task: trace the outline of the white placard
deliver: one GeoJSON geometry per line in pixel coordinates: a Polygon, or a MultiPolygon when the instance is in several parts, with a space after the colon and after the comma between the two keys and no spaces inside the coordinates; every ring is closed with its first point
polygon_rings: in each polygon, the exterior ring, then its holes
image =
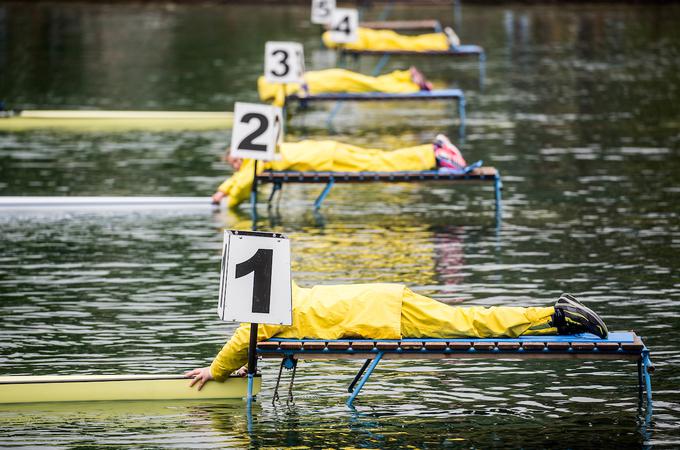
{"type": "Polygon", "coordinates": [[[234,110],[234,118],[231,145],[231,156],[238,158],[246,158],[269,161],[278,159],[276,155],[277,144],[283,141],[283,117],[281,108],[269,105],[236,102],[234,110]]]}
{"type": "Polygon", "coordinates": [[[332,14],[336,7],[336,0],[312,0],[311,15],[311,22],[315,24],[320,24],[324,25],[329,23],[331,19],[332,14]]]}
{"type": "Polygon", "coordinates": [[[340,8],[336,8],[333,13],[329,25],[330,40],[336,43],[351,43],[358,40],[358,12],[356,9],[340,8]]]}
{"type": "Polygon", "coordinates": [[[224,321],[292,325],[292,315],[290,241],[286,236],[276,233],[228,230],[224,232],[224,237],[218,311],[219,317],[224,321]]]}
{"type": "Polygon", "coordinates": [[[274,83],[300,83],[304,82],[304,55],[302,43],[290,42],[271,41],[266,43],[265,48],[265,70],[264,74],[266,81],[274,83]]]}

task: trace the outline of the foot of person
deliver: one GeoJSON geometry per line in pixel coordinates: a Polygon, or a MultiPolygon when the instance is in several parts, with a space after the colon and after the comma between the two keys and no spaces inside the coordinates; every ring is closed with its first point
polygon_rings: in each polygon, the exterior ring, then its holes
{"type": "Polygon", "coordinates": [[[414,83],[418,85],[421,90],[431,91],[433,87],[431,82],[427,81],[425,77],[415,66],[411,66],[409,70],[410,71],[411,79],[414,83]]]}
{"type": "Polygon", "coordinates": [[[465,168],[467,164],[460,150],[453,144],[450,141],[445,135],[440,134],[435,137],[434,145],[435,159],[436,157],[438,167],[461,170],[465,168]]]}
{"type": "Polygon", "coordinates": [[[451,47],[456,47],[460,45],[460,39],[451,27],[445,27],[444,29],[444,33],[446,34],[448,42],[451,47]]]}
{"type": "Polygon", "coordinates": [[[575,298],[569,294],[563,294],[554,305],[555,311],[552,322],[557,329],[559,334],[575,334],[587,332],[594,334],[603,339],[608,336],[608,331],[607,327],[603,321],[598,315],[575,298]]]}

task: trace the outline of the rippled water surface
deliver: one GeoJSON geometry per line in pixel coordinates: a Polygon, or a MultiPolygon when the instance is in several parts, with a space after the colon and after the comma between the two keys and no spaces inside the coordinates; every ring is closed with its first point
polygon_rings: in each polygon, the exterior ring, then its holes
{"type": "MultiPolygon", "coordinates": [[[[482,44],[489,55],[482,87],[475,59],[393,58],[385,70],[416,64],[438,85],[464,88],[468,101],[468,121],[461,147],[469,160],[483,159],[501,170],[504,182],[503,221],[495,222],[492,187],[453,187],[442,184],[336,185],[319,215],[309,208],[320,186],[287,186],[278,209],[261,206],[258,227],[287,233],[293,241],[293,275],[300,285],[337,282],[404,282],[420,293],[469,305],[549,305],[565,290],[585,298],[613,330],[636,330],[650,347],[655,365],[653,413],[638,403],[635,363],[596,361],[389,361],[381,364],[351,411],[345,407],[346,387],[361,361],[301,363],[295,380],[295,405],[271,404],[278,364],[263,361],[263,391],[249,415],[243,402],[131,402],[67,405],[17,405],[0,408],[0,446],[280,447],[289,446],[332,447],[614,447],[680,447],[680,291],[678,283],[680,164],[680,7],[607,5],[464,6],[457,18],[449,6],[394,6],[390,18],[437,18],[456,25],[464,42],[482,44]]],[[[56,209],[26,212],[0,210],[0,375],[172,373],[207,364],[234,328],[215,316],[222,228],[250,228],[248,209],[215,211],[207,205],[183,209],[56,209]]],[[[309,24],[307,7],[214,5],[6,3],[0,3],[0,98],[11,107],[58,108],[232,110],[234,100],[256,101],[255,80],[261,71],[262,48],[267,39],[304,42],[308,69],[330,67],[336,59],[321,47],[318,28],[309,24]]],[[[229,129],[206,132],[0,132],[0,195],[133,195],[208,196],[230,171],[219,158],[231,135],[229,129]]],[[[460,140],[455,109],[446,103],[344,104],[329,130],[326,107],[293,116],[287,139],[331,137],[355,144],[387,149],[427,142],[440,131],[460,140]]],[[[357,68],[369,74],[377,60],[364,57],[357,68]]],[[[364,11],[365,17],[378,18],[384,10],[380,4],[364,11]]]]}

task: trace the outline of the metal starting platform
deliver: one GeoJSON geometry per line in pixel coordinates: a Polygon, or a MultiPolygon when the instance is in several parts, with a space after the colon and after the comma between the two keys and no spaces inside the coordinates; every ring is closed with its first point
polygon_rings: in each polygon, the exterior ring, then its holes
{"type": "MultiPolygon", "coordinates": [[[[318,210],[334,185],[338,183],[401,182],[445,182],[457,184],[479,184],[490,183],[494,185],[495,206],[497,216],[501,215],[501,197],[502,183],[500,173],[496,168],[488,166],[482,166],[471,169],[468,173],[459,174],[434,171],[374,172],[309,172],[287,171],[266,171],[256,177],[258,183],[272,183],[273,187],[268,202],[271,203],[276,193],[282,189],[284,183],[320,183],[326,185],[321,193],[314,202],[314,209],[318,210]]],[[[257,201],[256,192],[251,198],[251,208],[255,208],[257,201]]]]}
{"type": "Polygon", "coordinates": [[[293,398],[292,389],[298,360],[365,359],[365,362],[348,387],[349,397],[345,403],[351,408],[355,399],[381,360],[386,359],[448,359],[479,358],[526,359],[623,360],[636,361],[638,370],[638,391],[641,401],[643,397],[643,384],[648,407],[652,405],[652,395],[650,375],[654,370],[649,351],[639,336],[632,332],[611,332],[606,340],[590,334],[550,336],[529,336],[517,338],[451,339],[349,340],[299,339],[271,339],[257,344],[257,354],[264,358],[282,358],[273,401],[279,398],[278,391],[283,368],[292,369],[288,395],[289,401],[293,398]]]}
{"type": "MultiPolygon", "coordinates": [[[[458,105],[458,110],[461,128],[464,127],[466,115],[466,104],[464,92],[460,89],[455,88],[453,89],[440,89],[428,91],[421,91],[409,93],[390,93],[376,92],[354,93],[327,93],[311,95],[290,95],[286,97],[286,105],[292,101],[298,102],[301,108],[307,108],[310,102],[325,102],[336,101],[340,102],[351,101],[419,101],[442,100],[456,100],[458,105]]],[[[338,111],[333,111],[329,120],[330,121],[338,111]]]]}

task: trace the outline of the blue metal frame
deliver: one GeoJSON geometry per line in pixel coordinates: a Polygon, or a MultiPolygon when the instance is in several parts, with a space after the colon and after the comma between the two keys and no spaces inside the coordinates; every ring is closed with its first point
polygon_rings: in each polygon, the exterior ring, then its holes
{"type": "Polygon", "coordinates": [[[332,355],[371,355],[363,365],[348,388],[350,395],[346,402],[347,406],[353,407],[353,402],[384,356],[391,353],[405,355],[426,354],[424,353],[450,355],[470,353],[494,355],[495,354],[541,354],[550,353],[558,355],[578,354],[605,355],[638,356],[638,379],[640,395],[642,399],[642,384],[644,384],[648,409],[652,409],[652,391],[650,373],[654,367],[650,358],[650,353],[646,346],[642,345],[642,349],[624,350],[622,344],[629,344],[635,342],[635,334],[630,332],[611,332],[607,339],[601,339],[591,334],[547,336],[528,336],[517,338],[501,338],[401,339],[397,340],[389,339],[341,339],[337,340],[323,339],[301,339],[273,338],[276,342],[334,343],[349,343],[349,348],[339,350],[325,347],[321,350],[305,350],[304,345],[298,349],[258,349],[258,354],[279,354],[286,358],[293,358],[297,355],[313,354],[332,355]],[[607,351],[595,347],[591,350],[575,350],[570,346],[567,350],[547,348],[549,343],[591,343],[595,344],[616,343],[620,345],[617,350],[607,351]],[[544,343],[543,349],[499,349],[498,343],[544,343]],[[446,349],[429,350],[425,346],[413,348],[403,344],[417,344],[419,343],[446,343],[446,349]],[[373,343],[372,349],[352,350],[352,343],[373,343]],[[452,343],[473,343],[468,349],[459,350],[448,348],[452,343]],[[494,343],[493,349],[476,349],[475,344],[494,343]],[[378,344],[398,344],[394,349],[380,349],[378,344]]]}

